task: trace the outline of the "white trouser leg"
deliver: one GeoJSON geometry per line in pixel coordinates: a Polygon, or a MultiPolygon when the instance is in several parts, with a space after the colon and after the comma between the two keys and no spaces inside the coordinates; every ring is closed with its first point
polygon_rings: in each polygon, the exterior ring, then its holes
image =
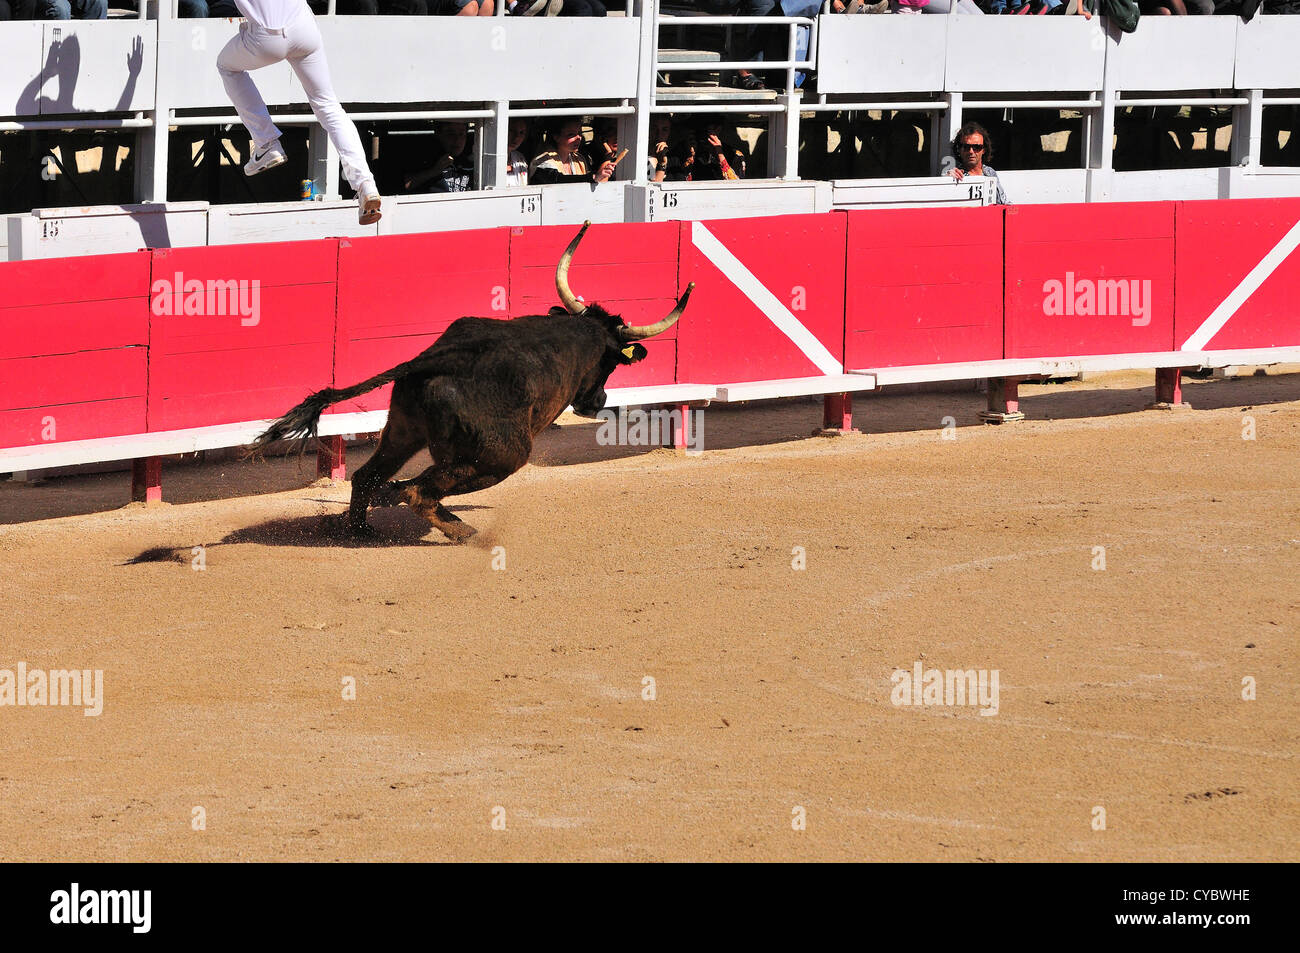
{"type": "Polygon", "coordinates": [[[307,95],[313,112],[338,151],[344,176],[354,191],[359,191],[361,185],[373,179],[357,129],[345,112],[334,92],[321,37],[313,15],[304,15],[293,21],[285,30],[289,43],[289,61],[298,76],[307,95]]]}
{"type": "Polygon", "coordinates": [[[264,67],[283,60],[289,55],[289,43],[282,34],[263,31],[254,24],[245,21],[241,25],[239,33],[229,41],[218,56],[217,67],[228,95],[252,139],[255,151],[280,137],[280,131],[272,121],[266,106],[248,71],[264,67]]]}

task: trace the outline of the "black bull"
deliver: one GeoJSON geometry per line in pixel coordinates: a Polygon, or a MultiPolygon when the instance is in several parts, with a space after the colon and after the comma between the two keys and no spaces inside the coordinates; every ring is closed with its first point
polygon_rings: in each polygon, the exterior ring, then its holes
{"type": "Polygon", "coordinates": [[[594,417],[606,404],[605,384],[616,367],[644,359],[647,349],[635,342],[667,330],[682,314],[694,284],[689,285],[668,317],[650,326],[632,327],[596,304],[584,305],[568,288],[567,273],[572,257],[588,226],[587,222],[569,245],[556,266],[556,289],[565,308],[553,308],[548,315],[523,316],[510,321],[466,316],[455,320],[433,345],[413,359],[351,387],[317,391],[274,423],[253,443],[257,448],[278,440],[315,436],[320,414],[328,407],[393,382],[388,419],[375,453],[354,475],[347,525],[353,535],[371,535],[366,516],[369,506],[407,504],[454,541],[463,541],[476,532],[441,504],[444,497],[478,491],[498,483],[522,467],[530,455],[533,439],[571,405],[578,414],[594,417]],[[417,452],[427,446],[434,464],[411,480],[388,482],[417,452]]]}

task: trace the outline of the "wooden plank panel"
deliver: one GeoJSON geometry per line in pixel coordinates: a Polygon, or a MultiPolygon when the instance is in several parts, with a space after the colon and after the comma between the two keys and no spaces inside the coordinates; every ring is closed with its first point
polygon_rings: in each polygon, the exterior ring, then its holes
{"type": "Polygon", "coordinates": [[[141,396],[91,402],[65,404],[52,407],[0,410],[0,447],[21,447],[37,445],[53,441],[64,442],[136,434],[144,431],[146,420],[146,399],[141,396]]]}
{"type": "Polygon", "coordinates": [[[0,406],[3,410],[40,407],[142,396],[146,393],[147,348],[131,347],[108,350],[23,358],[0,361],[0,406]]]}

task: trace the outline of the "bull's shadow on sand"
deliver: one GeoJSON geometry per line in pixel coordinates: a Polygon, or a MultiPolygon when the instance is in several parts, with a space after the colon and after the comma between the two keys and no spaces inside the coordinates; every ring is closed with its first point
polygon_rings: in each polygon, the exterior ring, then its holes
{"type": "MultiPolygon", "coordinates": [[[[446,539],[426,521],[405,506],[371,509],[368,520],[375,533],[370,537],[359,539],[346,532],[345,512],[277,518],[232,531],[215,543],[204,544],[207,549],[221,545],[248,544],[307,548],[316,547],[351,548],[430,547],[462,545],[446,539]]],[[[175,547],[150,547],[121,565],[162,562],[190,563],[194,547],[187,545],[175,547]]],[[[464,504],[446,507],[453,512],[489,510],[493,507],[464,504]]],[[[473,546],[480,537],[474,536],[464,544],[473,546]]],[[[337,505],[336,501],[321,500],[317,502],[337,505]]]]}

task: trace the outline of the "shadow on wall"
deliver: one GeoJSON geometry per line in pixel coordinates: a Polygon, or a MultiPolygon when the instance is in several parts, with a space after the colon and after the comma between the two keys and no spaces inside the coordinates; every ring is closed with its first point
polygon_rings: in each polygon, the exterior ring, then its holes
{"type": "MultiPolygon", "coordinates": [[[[20,95],[13,111],[13,115],[51,115],[79,112],[74,104],[74,96],[81,69],[81,53],[79,39],[75,34],[60,39],[60,28],[54,27],[55,39],[50,45],[45,63],[40,73],[29,82],[20,95]],[[57,81],[57,93],[52,97],[44,95],[45,86],[52,80],[57,81]]],[[[127,57],[128,79],[116,105],[112,111],[126,111],[130,107],[143,63],[144,54],[142,37],[136,36],[127,57]]]]}

